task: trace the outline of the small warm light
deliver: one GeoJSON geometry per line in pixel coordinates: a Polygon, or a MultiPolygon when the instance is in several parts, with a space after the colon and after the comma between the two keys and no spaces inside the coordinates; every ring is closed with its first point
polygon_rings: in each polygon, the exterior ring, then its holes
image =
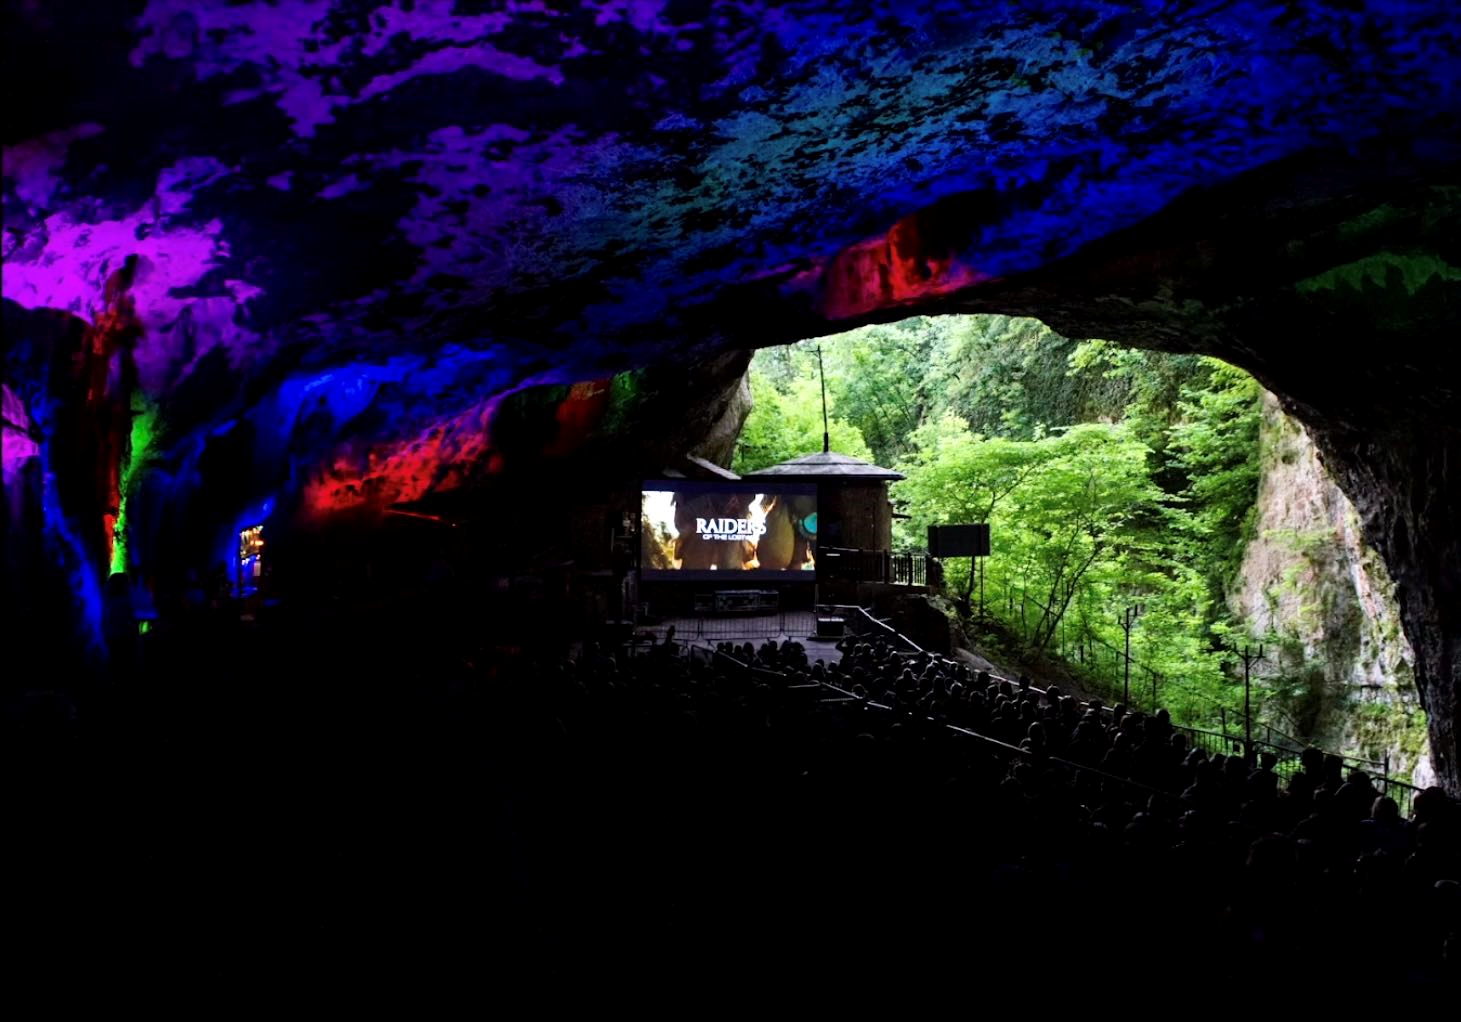
{"type": "Polygon", "coordinates": [[[262,535],[263,525],[258,525],[242,530],[239,534],[239,555],[241,559],[256,555],[262,549],[264,542],[262,535]]]}
{"type": "Polygon", "coordinates": [[[244,529],[239,532],[239,582],[240,596],[246,595],[254,589],[251,584],[262,578],[262,550],[265,543],[262,534],[263,524],[244,529]]]}

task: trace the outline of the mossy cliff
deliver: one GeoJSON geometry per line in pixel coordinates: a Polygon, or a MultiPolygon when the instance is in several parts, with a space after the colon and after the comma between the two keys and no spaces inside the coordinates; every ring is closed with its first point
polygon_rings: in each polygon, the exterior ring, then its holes
{"type": "Polygon", "coordinates": [[[1394,584],[1379,557],[1362,542],[1358,514],[1319,460],[1316,449],[1301,426],[1282,412],[1275,397],[1265,394],[1261,431],[1262,469],[1253,537],[1244,552],[1241,570],[1230,595],[1231,610],[1246,620],[1252,634],[1271,637],[1273,651],[1261,668],[1265,701],[1277,725],[1326,747],[1380,762],[1388,756],[1392,773],[1427,783],[1431,778],[1424,717],[1414,682],[1414,653],[1401,628],[1394,584]]]}

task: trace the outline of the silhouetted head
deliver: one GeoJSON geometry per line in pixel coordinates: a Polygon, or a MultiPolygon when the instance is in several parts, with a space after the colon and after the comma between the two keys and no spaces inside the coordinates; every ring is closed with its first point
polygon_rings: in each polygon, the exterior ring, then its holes
{"type": "Polygon", "coordinates": [[[1276,793],[1278,778],[1272,771],[1258,769],[1250,773],[1248,777],[1248,791],[1251,796],[1258,799],[1267,799],[1273,797],[1276,793]]]}
{"type": "Polygon", "coordinates": [[[1436,786],[1431,786],[1417,793],[1412,801],[1412,815],[1418,821],[1427,821],[1439,815],[1446,802],[1446,797],[1442,789],[1436,786]]]}
{"type": "Polygon", "coordinates": [[[1250,873],[1260,878],[1267,879],[1280,876],[1287,872],[1294,862],[1294,850],[1286,839],[1278,835],[1265,835],[1252,842],[1249,848],[1246,865],[1250,873]]]}
{"type": "Polygon", "coordinates": [[[1420,822],[1415,829],[1415,844],[1418,849],[1429,849],[1434,842],[1435,828],[1432,822],[1420,822]]]}
{"type": "Polygon", "coordinates": [[[1397,823],[1400,817],[1397,802],[1388,796],[1382,796],[1375,799],[1371,807],[1370,817],[1378,822],[1387,823],[1397,823]]]}

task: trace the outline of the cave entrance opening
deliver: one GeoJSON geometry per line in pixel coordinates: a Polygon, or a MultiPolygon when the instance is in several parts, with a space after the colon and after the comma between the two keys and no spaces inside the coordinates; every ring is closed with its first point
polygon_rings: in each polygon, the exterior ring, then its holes
{"type": "Polygon", "coordinates": [[[1032,317],[969,315],[912,318],[757,351],[748,372],[753,406],[738,435],[730,467],[744,476],[822,449],[874,463],[902,476],[889,489],[893,549],[921,554],[930,524],[990,522],[996,538],[987,569],[983,615],[973,612],[977,578],[967,561],[941,564],[942,592],[976,648],[992,650],[1062,686],[1145,709],[1161,706],[1192,725],[1230,740],[1244,735],[1241,647],[1266,642],[1278,652],[1256,673],[1252,709],[1256,734],[1292,752],[1311,741],[1402,777],[1427,780],[1425,717],[1414,688],[1414,658],[1400,628],[1393,587],[1379,559],[1362,541],[1354,508],[1325,471],[1305,433],[1249,373],[1215,358],[1128,347],[1114,341],[1067,339],[1032,317]],[[1283,495],[1297,486],[1305,496],[1286,509],[1283,495]]]}

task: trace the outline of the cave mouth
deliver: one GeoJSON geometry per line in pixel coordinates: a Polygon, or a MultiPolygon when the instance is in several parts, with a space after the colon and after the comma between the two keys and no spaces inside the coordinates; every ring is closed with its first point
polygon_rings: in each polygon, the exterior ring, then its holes
{"type": "MultiPolygon", "coordinates": [[[[535,509],[560,498],[574,501],[617,476],[612,446],[591,435],[596,424],[658,394],[662,426],[633,450],[639,476],[658,471],[710,436],[732,456],[740,381],[755,335],[816,336],[827,324],[800,304],[801,274],[790,292],[732,288],[699,312],[693,358],[685,341],[643,359],[626,352],[547,369],[544,362],[494,368],[499,349],[447,348],[385,357],[373,351],[277,374],[242,398],[211,405],[207,395],[239,389],[219,348],[197,359],[189,381],[161,406],[107,405],[101,427],[83,416],[26,460],[34,477],[11,491],[8,560],[37,585],[8,587],[15,620],[65,651],[82,647],[67,630],[78,598],[95,640],[101,640],[108,592],[89,564],[114,563],[116,533],[143,538],[131,555],[173,580],[176,592],[215,593],[232,582],[188,575],[236,556],[241,531],[303,508],[329,528],[268,529],[261,571],[294,557],[318,567],[297,577],[346,577],[370,570],[360,552],[385,520],[394,530],[452,517],[431,506],[442,493],[483,491],[512,511],[493,542],[513,552],[536,523],[535,509]],[[100,449],[141,454],[156,471],[57,475],[41,465],[95,464],[100,449]],[[576,453],[584,469],[577,477],[544,469],[553,458],[576,453]],[[23,539],[37,533],[61,537],[59,556],[23,539]],[[114,496],[129,477],[142,481],[124,507],[114,496]],[[605,375],[635,361],[650,365],[638,375],[605,375]],[[86,509],[55,519],[57,508],[86,509]]],[[[1444,245],[1456,213],[1455,189],[1412,181],[1391,187],[1371,178],[1343,197],[1275,208],[1273,195],[1307,194],[1317,170],[1300,160],[1186,202],[1036,272],[899,298],[867,289],[902,264],[936,267],[943,235],[904,226],[828,265],[839,273],[821,299],[850,312],[847,326],[894,323],[910,311],[1038,317],[1067,337],[1114,336],[1140,350],[1217,357],[1250,372],[1306,430],[1323,464],[1352,499],[1362,534],[1389,568],[1429,727],[1433,770],[1447,786],[1455,763],[1451,708],[1457,693],[1456,578],[1449,524],[1459,519],[1452,450],[1459,434],[1444,355],[1455,332],[1455,279],[1444,245]]],[[[80,407],[78,393],[47,389],[88,344],[125,350],[140,328],[130,294],[148,268],[128,259],[107,278],[108,314],[94,322],[5,300],[6,330],[21,341],[8,352],[25,393],[7,391],[8,455],[15,435],[34,442],[43,412],[57,423],[80,407]]],[[[1293,731],[1307,730],[1324,715],[1322,699],[1285,710],[1293,731]]],[[[1356,751],[1379,752],[1368,737],[1356,751]]]]}
{"type": "MultiPolygon", "coordinates": [[[[1231,737],[1241,732],[1246,704],[1262,732],[1291,752],[1313,743],[1399,782],[1431,780],[1423,711],[1415,700],[1414,663],[1384,566],[1363,540],[1357,513],[1330,479],[1304,430],[1252,376],[1214,357],[1067,339],[1034,318],[980,313],[909,318],[801,342],[647,367],[597,379],[526,387],[492,398],[467,425],[433,419],[411,436],[363,456],[378,473],[331,476],[313,464],[282,489],[225,488],[258,459],[259,427],[251,420],[209,439],[199,460],[212,501],[186,505],[201,524],[162,516],[179,493],[168,485],[133,502],[111,565],[129,570],[147,647],[173,641],[159,620],[187,607],[239,608],[248,628],[281,627],[277,660],[299,635],[278,624],[288,613],[337,632],[329,647],[374,650],[356,670],[378,673],[389,641],[397,677],[413,675],[421,649],[449,665],[539,642],[533,616],[551,605],[553,649],[637,616],[622,577],[644,554],[631,540],[639,481],[720,468],[751,475],[823,448],[905,475],[891,486],[889,536],[853,545],[923,554],[929,525],[990,521],[995,539],[989,561],[948,560],[943,584],[971,638],[1010,648],[1020,667],[1110,701],[1169,709],[1180,722],[1231,737]],[[1257,700],[1243,700],[1241,650],[1262,643],[1269,654],[1255,670],[1257,700]],[[452,647],[465,630],[480,633],[472,650],[452,647]],[[177,558],[178,536],[191,536],[195,554],[177,558]],[[439,442],[456,429],[468,441],[452,448],[439,442]],[[1120,617],[1138,606],[1147,612],[1133,624],[1120,617]]],[[[361,376],[337,367],[299,386],[319,411],[379,419],[369,404],[344,402],[361,376]]],[[[148,444],[157,414],[133,415],[132,445],[148,444]]],[[[312,428],[303,401],[296,432],[312,428]]],[[[96,594],[103,624],[110,590],[96,594]]]]}
{"type": "Polygon", "coordinates": [[[895,547],[922,551],[934,523],[994,520],[994,556],[977,564],[963,557],[944,564],[945,585],[975,646],[983,623],[993,642],[1053,661],[1059,679],[1104,699],[1169,708],[1175,719],[1216,732],[1236,733],[1244,720],[1243,653],[1266,652],[1252,667],[1256,726],[1279,741],[1341,751],[1365,770],[1432,784],[1425,716],[1416,692],[1414,653],[1404,635],[1393,583],[1378,553],[1365,542],[1357,510],[1325,467],[1303,425],[1286,415],[1278,398],[1247,373],[1215,357],[1066,339],[1035,318],[978,314],[902,319],[756,352],[749,371],[753,404],[730,463],[740,473],[829,447],[908,475],[892,485],[895,547]],[[1156,642],[1129,618],[1137,608],[1151,612],[1180,590],[1179,603],[1147,617],[1156,642]]]}
{"type": "MultiPolygon", "coordinates": [[[[1454,721],[1461,715],[1461,485],[1455,477],[1461,424],[1448,354],[1460,332],[1456,26],[1426,5],[1323,3],[1273,10],[1242,2],[1192,18],[1179,9],[901,8],[850,2],[763,12],[755,1],[707,29],[701,4],[617,4],[598,12],[477,12],[477,5],[234,3],[193,8],[155,0],[145,4],[87,5],[80,31],[67,31],[45,4],[6,4],[6,74],[21,85],[67,72],[5,127],[4,219],[6,465],[33,465],[7,505],[7,574],[38,582],[11,590],[12,621],[66,649],[101,641],[106,567],[135,557],[182,581],[196,560],[228,559],[282,486],[337,525],[510,470],[511,458],[483,439],[515,387],[592,381],[637,363],[731,377],[738,351],[922,312],[1038,316],[1065,336],[1119,338],[1138,347],[1218,356],[1252,373],[1306,429],[1392,576],[1442,784],[1461,792],[1454,721]],[[79,643],[59,619],[84,618],[79,643]]],[[[288,554],[288,534],[266,526],[261,571],[288,554]]],[[[546,423],[527,414],[511,424],[525,451],[546,423]]],[[[569,420],[603,400],[588,388],[575,397],[569,420]]],[[[685,431],[710,427],[705,410],[686,409],[685,431]]]]}
{"type": "MultiPolygon", "coordinates": [[[[992,514],[994,549],[1031,551],[1079,507],[1128,561],[1160,529],[1187,534],[1169,505],[1199,514],[1202,484],[1259,460],[1249,500],[1258,501],[1266,430],[1275,472],[1316,457],[1251,376],[1212,359],[1064,339],[1030,318],[970,316],[901,321],[840,336],[519,391],[496,405],[494,470],[470,484],[377,509],[357,505],[290,528],[268,501],[225,512],[236,591],[188,593],[185,626],[160,621],[141,639],[159,653],[141,683],[86,695],[85,738],[70,758],[46,752],[45,741],[71,728],[57,700],[27,706],[22,751],[48,770],[35,790],[70,797],[52,862],[87,877],[76,850],[105,833],[126,833],[140,789],[159,806],[194,806],[153,831],[184,851],[133,868],[158,880],[153,910],[193,920],[181,889],[211,891],[209,910],[241,927],[228,933],[212,917],[192,924],[240,963],[271,920],[308,920],[310,932],[274,934],[270,951],[349,977],[365,963],[405,971],[487,969],[506,986],[541,961],[615,963],[651,952],[675,964],[682,933],[695,937],[692,959],[757,941],[807,963],[830,946],[828,969],[844,960],[847,933],[872,941],[904,934],[882,961],[922,968],[946,954],[992,961],[1012,938],[1046,939],[1049,919],[1091,940],[1116,934],[1166,969],[1178,970],[1193,951],[1152,945],[1170,905],[1112,924],[1107,893],[1113,875],[1187,891],[1194,865],[1099,843],[1076,845],[1095,896],[1060,895],[1033,926],[1027,891],[1010,898],[1007,862],[1026,854],[1018,840],[978,838],[956,872],[995,936],[953,936],[937,921],[962,902],[950,875],[911,868],[961,833],[968,791],[999,790],[1005,766],[992,759],[934,785],[903,785],[908,766],[932,759],[917,743],[879,748],[856,717],[826,735],[797,725],[739,744],[747,720],[783,720],[784,707],[729,700],[725,716],[677,697],[657,671],[666,632],[637,647],[610,629],[574,647],[606,614],[577,602],[564,557],[541,538],[546,530],[597,551],[597,594],[614,595],[640,478],[718,458],[744,476],[822,449],[821,377],[825,377],[831,450],[899,470],[900,547],[931,522],[963,522],[969,486],[941,486],[940,469],[1019,475],[992,514]],[[583,685],[558,654],[570,650],[610,683],[582,705],[544,698],[583,685]],[[908,879],[845,904],[869,866],[847,850],[906,869],[908,879]],[[920,410],[912,429],[885,418],[920,395],[893,389],[914,380],[949,404],[920,410]],[[780,774],[798,748],[835,755],[826,775],[780,774]],[[267,606],[269,572],[294,582],[280,607],[267,606]],[[938,365],[940,350],[959,381],[906,369],[938,365]],[[918,503],[942,492],[937,517],[918,518],[918,503]],[[1164,436],[1169,460],[1129,433],[1164,436]],[[624,474],[626,451],[660,467],[624,474]],[[213,888],[219,861],[237,870],[226,889],[213,888]],[[793,938],[766,932],[767,920],[797,928],[793,938]],[[980,434],[999,455],[982,461],[980,434]]],[[[1157,704],[1181,703],[1199,725],[1206,698],[1227,704],[1223,750],[1234,751],[1238,691],[1216,650],[1171,634],[1178,604],[1203,600],[1209,580],[1189,577],[1178,594],[1149,578],[1132,590],[1098,558],[1088,570],[1106,583],[1091,604],[1095,634],[1050,627],[1043,670],[1062,659],[1085,673],[1035,675],[1035,684],[1117,701],[1111,593],[1145,606],[1133,629],[1136,708],[1158,658],[1198,662],[1210,651],[1222,680],[1204,692],[1184,692],[1188,678],[1159,670],[1157,704]],[[1176,651],[1142,645],[1160,625],[1176,651]]],[[[983,651],[1009,653],[1042,626],[1013,609],[1015,591],[1049,581],[989,571],[989,631],[967,630],[983,651]]],[[[131,910],[133,898],[85,878],[75,896],[131,910]]],[[[696,695],[712,704],[731,679],[703,677],[696,695]]],[[[1279,677],[1259,680],[1260,712],[1274,709],[1279,677]]],[[[736,622],[766,617],[739,606],[703,616],[736,622]]],[[[905,635],[930,624],[912,615],[889,617],[905,635]]],[[[1200,889],[1185,910],[1221,915],[1200,889]]],[[[1287,547],[1290,568],[1310,549],[1298,534],[1287,547]]],[[[703,644],[752,641],[728,628],[703,644]]],[[[956,594],[962,580],[952,560],[944,581],[956,594]]],[[[1169,569],[1174,550],[1146,550],[1169,569]]]]}

